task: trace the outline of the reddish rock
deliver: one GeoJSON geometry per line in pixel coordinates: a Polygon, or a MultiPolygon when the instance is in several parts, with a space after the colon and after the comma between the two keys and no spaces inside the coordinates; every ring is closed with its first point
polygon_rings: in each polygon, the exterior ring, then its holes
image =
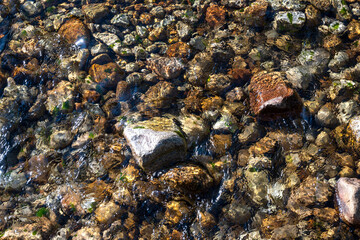
{"type": "Polygon", "coordinates": [[[341,219],[346,222],[350,224],[356,225],[360,225],[360,201],[359,197],[360,195],[360,179],[354,178],[347,178],[343,177],[338,180],[336,186],[336,198],[338,206],[341,219]]]}
{"type": "Polygon", "coordinates": [[[86,26],[84,25],[82,21],[76,18],[71,18],[71,19],[64,23],[60,28],[58,32],[62,38],[63,38],[70,44],[75,44],[78,39],[83,38],[86,44],[89,42],[90,38],[90,32],[86,26]]]}
{"type": "Polygon", "coordinates": [[[208,24],[212,27],[218,27],[224,24],[225,22],[225,16],[226,12],[223,7],[220,7],[216,5],[212,5],[207,9],[206,16],[206,20],[208,24]]]}
{"type": "Polygon", "coordinates": [[[302,103],[301,99],[297,93],[284,80],[284,79],[279,72],[275,72],[269,73],[265,72],[261,72],[252,77],[249,87],[250,106],[254,114],[258,116],[262,120],[267,121],[289,116],[298,115],[301,111],[302,107],[302,103]]]}
{"type": "Polygon", "coordinates": [[[118,65],[114,62],[110,62],[102,65],[97,64],[93,64],[89,69],[89,73],[95,82],[99,83],[102,87],[109,88],[115,88],[118,82],[124,78],[124,71],[120,69],[118,65]]]}
{"type": "Polygon", "coordinates": [[[29,159],[28,164],[28,171],[29,177],[32,181],[36,183],[43,184],[47,182],[48,177],[49,173],[49,169],[48,162],[45,156],[43,155],[37,155],[39,156],[34,156],[29,159]]]}

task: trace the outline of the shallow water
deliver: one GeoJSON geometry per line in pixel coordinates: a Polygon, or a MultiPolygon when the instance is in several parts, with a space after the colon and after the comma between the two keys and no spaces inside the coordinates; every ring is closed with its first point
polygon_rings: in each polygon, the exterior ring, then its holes
{"type": "Polygon", "coordinates": [[[269,0],[247,1],[126,1],[15,1],[3,1],[0,5],[0,222],[1,239],[358,239],[360,235],[357,226],[344,221],[335,201],[336,182],[341,177],[358,178],[360,172],[358,127],[356,117],[359,113],[359,54],[358,41],[360,34],[360,3],[352,1],[281,1],[269,0]]]}

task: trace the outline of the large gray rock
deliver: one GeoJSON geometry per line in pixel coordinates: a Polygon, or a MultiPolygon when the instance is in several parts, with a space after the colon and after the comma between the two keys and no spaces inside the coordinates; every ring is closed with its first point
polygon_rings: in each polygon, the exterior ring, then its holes
{"type": "Polygon", "coordinates": [[[170,166],[174,163],[184,159],[186,152],[186,145],[185,136],[177,125],[171,119],[165,118],[155,117],[149,120],[127,125],[125,128],[123,134],[126,139],[139,166],[140,166],[146,171],[156,171],[170,166]]]}
{"type": "Polygon", "coordinates": [[[338,180],[336,186],[336,198],[339,209],[341,219],[351,224],[360,225],[360,201],[359,197],[360,193],[360,179],[354,178],[347,178],[343,177],[338,180]]]}

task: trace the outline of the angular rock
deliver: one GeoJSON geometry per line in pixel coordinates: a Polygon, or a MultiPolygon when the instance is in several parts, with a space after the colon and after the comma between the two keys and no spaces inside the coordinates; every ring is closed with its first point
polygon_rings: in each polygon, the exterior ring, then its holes
{"type": "Polygon", "coordinates": [[[108,7],[105,3],[97,3],[95,4],[90,4],[84,5],[82,6],[82,10],[88,21],[89,22],[99,23],[106,17],[107,17],[110,11],[108,7]]]}
{"type": "Polygon", "coordinates": [[[232,80],[228,75],[220,74],[212,74],[214,75],[210,75],[207,81],[206,85],[206,89],[213,93],[217,95],[220,95],[227,91],[231,86],[232,84],[232,80]]]}
{"type": "Polygon", "coordinates": [[[152,58],[148,59],[147,64],[148,62],[148,68],[153,71],[153,72],[166,79],[170,79],[177,78],[181,73],[183,71],[185,67],[181,60],[179,58],[173,57],[169,58],[163,57],[158,57],[156,58],[152,58]]]}
{"type": "Polygon", "coordinates": [[[293,115],[299,115],[302,109],[302,101],[297,92],[290,88],[281,75],[281,73],[277,72],[268,73],[266,72],[262,72],[255,75],[251,80],[249,87],[250,106],[255,115],[257,115],[260,119],[265,120],[270,120],[277,119],[283,117],[287,117],[293,115]]]}
{"type": "Polygon", "coordinates": [[[90,32],[86,26],[84,25],[82,21],[76,18],[71,18],[63,24],[60,28],[58,32],[62,38],[63,37],[69,44],[74,44],[78,45],[81,41],[84,41],[86,46],[87,45],[90,39],[90,32]]]}
{"type": "Polygon", "coordinates": [[[123,134],[127,141],[139,166],[140,166],[147,171],[156,171],[170,166],[176,162],[183,160],[186,154],[186,143],[183,134],[178,126],[171,119],[155,117],[149,120],[131,124],[125,127],[123,134]]]}
{"type": "Polygon", "coordinates": [[[244,11],[240,14],[241,19],[242,18],[245,25],[259,27],[263,26],[266,22],[266,17],[267,9],[269,5],[269,2],[264,0],[258,0],[254,2],[249,6],[245,7],[244,11]]]}
{"type": "Polygon", "coordinates": [[[306,50],[308,49],[303,49],[298,57],[298,61],[299,61],[301,65],[309,67],[310,73],[315,74],[319,74],[323,73],[326,69],[328,65],[331,56],[329,52],[322,48],[320,48],[313,50],[312,49],[306,50]]]}
{"type": "Polygon", "coordinates": [[[342,177],[337,181],[336,186],[336,199],[338,206],[340,214],[341,219],[350,224],[356,225],[360,225],[360,203],[359,199],[360,189],[360,179],[354,178],[346,178],[342,177]]]}

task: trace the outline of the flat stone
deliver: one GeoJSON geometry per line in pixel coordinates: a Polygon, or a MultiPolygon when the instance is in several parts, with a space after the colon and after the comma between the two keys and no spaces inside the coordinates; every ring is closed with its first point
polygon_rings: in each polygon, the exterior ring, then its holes
{"type": "Polygon", "coordinates": [[[360,201],[359,197],[360,191],[360,179],[354,178],[347,178],[343,177],[338,180],[336,184],[336,199],[339,209],[341,219],[350,224],[356,225],[360,225],[360,201]]]}
{"type": "Polygon", "coordinates": [[[251,80],[249,87],[250,105],[252,110],[260,119],[265,120],[270,120],[277,119],[283,117],[287,117],[293,115],[299,115],[302,109],[302,103],[301,99],[295,90],[294,90],[285,82],[283,77],[281,76],[280,72],[274,72],[270,73],[262,72],[255,75],[251,80]]]}
{"type": "Polygon", "coordinates": [[[180,129],[175,125],[171,119],[155,117],[153,119],[128,125],[125,128],[123,134],[126,139],[139,166],[140,166],[147,171],[156,171],[168,167],[174,163],[184,159],[186,152],[186,143],[180,129]]]}

